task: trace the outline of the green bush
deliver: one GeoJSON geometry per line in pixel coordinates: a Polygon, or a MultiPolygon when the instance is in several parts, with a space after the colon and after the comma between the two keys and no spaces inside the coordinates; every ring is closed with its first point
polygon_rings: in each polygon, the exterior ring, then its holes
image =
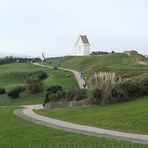
{"type": "Polygon", "coordinates": [[[34,73],[36,77],[40,80],[46,79],[48,76],[46,72],[42,71],[38,71],[34,73]]]}
{"type": "Polygon", "coordinates": [[[112,97],[108,100],[111,100],[108,102],[112,103],[115,103],[128,100],[128,96],[126,92],[119,86],[121,85],[116,85],[115,88],[112,89],[112,97]]]}
{"type": "Polygon", "coordinates": [[[0,95],[5,94],[6,91],[5,88],[0,88],[0,95]]]}
{"type": "Polygon", "coordinates": [[[55,102],[60,100],[60,98],[59,93],[55,93],[49,94],[47,93],[45,96],[44,102],[43,105],[43,107],[46,103],[51,102],[55,102]]]}
{"type": "Polygon", "coordinates": [[[58,91],[53,91],[53,93],[47,93],[44,100],[44,104],[49,103],[47,102],[51,102],[55,101],[53,102],[60,101],[77,101],[85,99],[88,97],[87,94],[87,90],[85,89],[71,89],[73,90],[60,91],[62,90],[58,91]]]}
{"type": "Polygon", "coordinates": [[[131,99],[143,96],[148,95],[148,77],[139,77],[135,78],[123,81],[120,83],[116,84],[114,88],[112,90],[112,97],[109,102],[111,103],[124,101],[131,100],[131,99]]]}
{"type": "Polygon", "coordinates": [[[60,86],[58,85],[54,85],[47,88],[47,93],[46,93],[43,105],[44,105],[49,102],[51,101],[55,101],[59,100],[59,94],[56,93],[63,90],[64,89],[60,86]]]}
{"type": "Polygon", "coordinates": [[[46,72],[42,71],[38,71],[31,73],[27,76],[34,76],[41,81],[42,80],[46,79],[48,76],[46,72]]]}
{"type": "Polygon", "coordinates": [[[93,105],[94,104],[101,104],[101,102],[102,94],[101,89],[97,88],[95,88],[91,90],[90,93],[90,99],[93,105]]]}
{"type": "Polygon", "coordinates": [[[97,83],[96,88],[95,88],[89,93],[91,94],[90,98],[93,104],[108,104],[120,102],[129,100],[148,95],[148,74],[145,74],[140,76],[136,76],[132,78],[128,78],[116,80],[116,76],[114,80],[107,72],[107,76],[103,75],[105,73],[100,73],[100,75],[94,75],[92,83],[93,82],[97,83]],[[109,80],[108,78],[109,75],[109,80]],[[110,83],[111,82],[113,83],[110,83]],[[101,89],[98,89],[99,88],[101,89]]]}
{"type": "Polygon", "coordinates": [[[48,97],[48,102],[55,102],[59,100],[59,94],[57,93],[52,93],[54,94],[50,94],[48,97]]]}
{"type": "Polygon", "coordinates": [[[77,101],[82,100],[88,98],[87,90],[85,89],[72,89],[70,90],[62,91],[58,92],[59,96],[59,99],[63,101],[77,101]]]}
{"type": "Polygon", "coordinates": [[[25,91],[26,88],[24,87],[19,86],[15,88],[8,92],[8,96],[12,98],[19,98],[21,92],[25,91]]]}
{"type": "Polygon", "coordinates": [[[57,93],[58,91],[62,91],[63,88],[61,86],[57,85],[52,85],[54,86],[51,86],[48,88],[47,89],[48,94],[57,93]]]}
{"type": "Polygon", "coordinates": [[[140,88],[139,92],[141,96],[148,95],[148,78],[143,78],[145,79],[142,79],[140,83],[141,85],[141,90],[140,88]]]}
{"type": "Polygon", "coordinates": [[[39,79],[40,78],[35,77],[37,76],[32,75],[31,76],[27,76],[25,79],[25,82],[27,86],[27,89],[32,93],[39,93],[37,92],[41,91],[43,84],[39,79]]]}

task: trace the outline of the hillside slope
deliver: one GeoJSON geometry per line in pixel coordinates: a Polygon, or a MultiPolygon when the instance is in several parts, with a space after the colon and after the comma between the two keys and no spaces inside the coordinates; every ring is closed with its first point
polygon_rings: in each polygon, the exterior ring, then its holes
{"type": "Polygon", "coordinates": [[[62,71],[64,70],[55,70],[47,68],[40,67],[32,65],[31,65],[24,63],[15,64],[17,63],[13,64],[8,64],[0,65],[0,88],[5,88],[6,90],[6,94],[2,95],[0,95],[0,106],[5,105],[9,105],[28,104],[43,103],[45,94],[46,94],[46,90],[49,86],[54,85],[59,85],[63,87],[63,89],[67,89],[78,88],[78,84],[73,74],[73,73],[62,71]],[[7,94],[9,91],[10,90],[19,86],[25,86],[24,79],[24,77],[33,72],[37,72],[35,71],[43,71],[47,73],[48,75],[48,77],[44,80],[42,81],[44,85],[43,84],[43,89],[42,91],[37,93],[38,94],[31,94],[27,91],[21,93],[20,98],[16,99],[9,98],[7,94]],[[67,72],[70,76],[69,77],[65,76],[67,75],[67,72]]]}
{"type": "Polygon", "coordinates": [[[126,77],[130,77],[134,75],[140,75],[146,73],[148,73],[148,66],[143,64],[138,63],[139,61],[143,62],[147,62],[147,59],[143,56],[139,54],[134,54],[130,56],[126,55],[128,54],[119,53],[115,53],[113,54],[93,56],[69,56],[58,58],[48,59],[48,64],[54,65],[56,64],[60,64],[61,67],[68,68],[84,72],[86,76],[89,76],[95,72],[102,71],[113,71],[122,76],[126,77]]]}

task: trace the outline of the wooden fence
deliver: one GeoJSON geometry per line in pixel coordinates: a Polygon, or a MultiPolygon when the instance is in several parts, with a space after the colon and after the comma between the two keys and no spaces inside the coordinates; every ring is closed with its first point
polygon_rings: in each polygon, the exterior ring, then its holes
{"type": "Polygon", "coordinates": [[[82,100],[78,101],[72,101],[58,102],[50,102],[44,105],[46,106],[43,107],[47,108],[51,108],[50,109],[54,108],[58,108],[71,107],[76,107],[83,106],[81,107],[89,106],[91,104],[90,101],[86,100],[82,100]]]}

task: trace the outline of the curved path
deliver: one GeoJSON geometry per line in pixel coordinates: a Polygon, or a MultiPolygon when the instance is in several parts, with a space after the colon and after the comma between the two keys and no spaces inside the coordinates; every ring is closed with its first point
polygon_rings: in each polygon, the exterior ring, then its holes
{"type": "MultiPolygon", "coordinates": [[[[36,114],[33,110],[43,109],[43,106],[40,104],[36,105],[28,105],[20,106],[24,108],[21,108],[14,111],[14,114],[24,119],[26,119],[38,124],[41,124],[47,126],[65,130],[67,131],[71,131],[84,134],[86,135],[90,135],[106,137],[112,138],[125,140],[138,143],[147,144],[148,144],[148,135],[144,135],[128,133],[121,132],[109,130],[88,126],[78,124],[74,124],[72,123],[59,120],[50,118],[36,114]]],[[[74,73],[79,84],[80,88],[83,88],[83,84],[84,80],[80,78],[80,76],[78,72],[73,70],[65,69],[60,68],[60,69],[70,71],[74,73]]],[[[39,64],[38,63],[34,63],[35,65],[49,68],[53,68],[52,67],[39,64]]]]}
{"type": "Polygon", "coordinates": [[[14,114],[20,117],[31,121],[35,123],[40,124],[51,127],[68,131],[71,131],[84,134],[86,135],[90,135],[106,137],[118,139],[125,140],[138,143],[147,144],[148,144],[148,135],[144,135],[128,133],[120,132],[116,131],[108,130],[105,129],[88,126],[86,126],[78,124],[74,124],[72,123],[59,120],[46,117],[35,113],[33,110],[43,109],[43,107],[40,103],[39,105],[28,105],[22,106],[23,108],[18,109],[14,111],[14,114]]]}

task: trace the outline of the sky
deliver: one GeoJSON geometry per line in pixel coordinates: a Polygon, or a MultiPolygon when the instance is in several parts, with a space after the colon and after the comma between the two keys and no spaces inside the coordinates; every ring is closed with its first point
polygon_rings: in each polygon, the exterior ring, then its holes
{"type": "Polygon", "coordinates": [[[91,51],[96,51],[100,50],[109,52],[113,50],[117,52],[121,52],[127,50],[136,50],[140,53],[148,55],[148,0],[0,0],[0,55],[6,55],[10,54],[15,55],[40,56],[43,51],[46,56],[57,56],[70,55],[74,53],[74,46],[77,39],[79,35],[87,35],[89,41],[91,45],[91,51]]]}

